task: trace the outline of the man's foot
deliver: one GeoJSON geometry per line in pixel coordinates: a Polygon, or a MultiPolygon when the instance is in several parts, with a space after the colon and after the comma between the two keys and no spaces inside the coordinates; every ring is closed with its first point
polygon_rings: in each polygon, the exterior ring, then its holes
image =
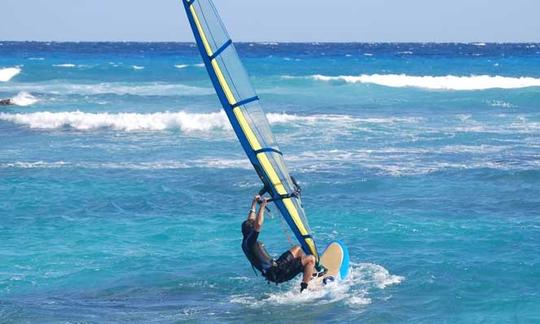
{"type": "Polygon", "coordinates": [[[302,293],[306,288],[307,290],[308,284],[308,283],[303,282],[301,283],[301,287],[300,292],[302,293]]]}

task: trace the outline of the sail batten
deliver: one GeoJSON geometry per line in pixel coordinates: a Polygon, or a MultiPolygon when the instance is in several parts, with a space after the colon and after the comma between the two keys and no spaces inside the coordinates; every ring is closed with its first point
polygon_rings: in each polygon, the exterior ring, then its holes
{"type": "Polygon", "coordinates": [[[268,190],[280,212],[295,235],[305,252],[314,255],[318,260],[318,252],[305,216],[300,197],[295,195],[296,187],[291,178],[284,162],[283,155],[276,142],[265,114],[260,105],[259,99],[239,58],[234,45],[225,28],[211,0],[183,0],[184,6],[199,49],[209,75],[221,103],[246,154],[264,185],[268,190]]]}

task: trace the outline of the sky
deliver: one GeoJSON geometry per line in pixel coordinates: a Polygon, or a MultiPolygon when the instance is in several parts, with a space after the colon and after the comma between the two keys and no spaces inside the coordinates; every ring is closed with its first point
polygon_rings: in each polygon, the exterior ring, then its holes
{"type": "MultiPolygon", "coordinates": [[[[540,0],[325,0],[213,0],[233,38],[237,41],[376,42],[540,42],[540,0]]],[[[0,40],[73,41],[194,41],[180,0],[0,0],[0,40]]]]}

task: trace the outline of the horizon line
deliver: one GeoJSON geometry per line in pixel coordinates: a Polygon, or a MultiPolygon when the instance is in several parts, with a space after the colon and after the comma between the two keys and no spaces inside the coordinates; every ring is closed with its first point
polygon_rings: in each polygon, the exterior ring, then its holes
{"type": "MultiPolygon", "coordinates": [[[[540,41],[440,41],[442,42],[436,41],[234,41],[235,44],[315,44],[464,44],[468,45],[483,44],[540,44],[540,41]]],[[[195,41],[160,40],[145,41],[143,40],[0,40],[0,43],[168,43],[191,44],[196,44],[195,41]]]]}

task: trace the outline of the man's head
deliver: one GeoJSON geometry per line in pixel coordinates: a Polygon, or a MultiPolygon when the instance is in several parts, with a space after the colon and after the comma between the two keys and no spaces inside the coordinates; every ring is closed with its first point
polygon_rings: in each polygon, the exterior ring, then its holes
{"type": "Polygon", "coordinates": [[[254,219],[250,219],[245,221],[242,223],[242,233],[244,237],[248,235],[253,229],[254,227],[255,221],[254,219]]]}

